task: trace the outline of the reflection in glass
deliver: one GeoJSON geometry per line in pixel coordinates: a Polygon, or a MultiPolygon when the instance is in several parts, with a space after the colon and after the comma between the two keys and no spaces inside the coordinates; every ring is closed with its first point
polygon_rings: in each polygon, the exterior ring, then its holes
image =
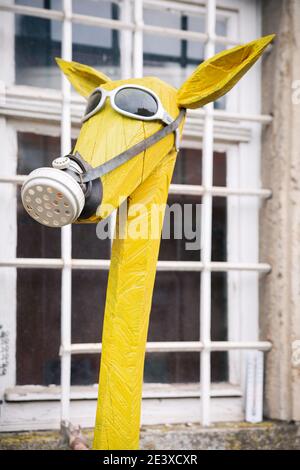
{"type": "MultiPolygon", "coordinates": [[[[194,70],[204,59],[204,43],[200,41],[188,40],[180,39],[175,37],[161,36],[150,33],[144,33],[144,75],[156,76],[178,88],[191,74],[194,70]]],[[[145,24],[174,29],[205,33],[205,17],[202,15],[193,15],[182,12],[168,11],[153,9],[144,9],[144,18],[145,24]]],[[[227,19],[219,17],[216,23],[216,33],[221,36],[226,36],[227,32],[227,19]]],[[[219,109],[225,109],[225,98],[222,98],[216,102],[214,106],[219,109]]],[[[219,52],[226,47],[222,45],[216,45],[216,52],[219,52]]]]}
{"type": "MultiPolygon", "coordinates": [[[[55,57],[61,57],[62,22],[29,16],[15,15],[15,47],[16,69],[16,83],[18,84],[48,88],[61,88],[61,74],[55,62],[55,57]]],[[[119,31],[73,23],[73,60],[98,68],[113,79],[120,78],[120,62],[119,31]]],[[[114,19],[119,19],[119,6],[112,2],[99,2],[91,1],[87,2],[77,1],[74,5],[76,13],[114,19]]],[[[60,9],[60,2],[46,0],[38,4],[46,9],[60,9]]],[[[38,6],[31,2],[26,2],[32,6],[38,6]]]]}
{"type": "MultiPolygon", "coordinates": [[[[59,356],[60,332],[61,270],[57,269],[17,269],[17,384],[60,384],[60,360],[59,356]]],[[[74,342],[100,342],[101,332],[108,272],[79,270],[72,273],[72,337],[74,342]]],[[[21,202],[19,187],[18,192],[17,231],[17,258],[61,258],[61,231],[49,228],[35,222],[25,211],[21,202]]],[[[27,174],[35,168],[49,165],[55,155],[59,155],[60,143],[58,138],[28,133],[18,133],[18,174],[27,174]]],[[[110,248],[110,240],[101,241],[97,238],[95,224],[81,226],[73,224],[72,235],[72,249],[74,258],[109,258],[110,248]]],[[[72,361],[72,384],[96,383],[99,371],[99,357],[89,356],[82,358],[76,356],[72,361]]]]}
{"type": "MultiPolygon", "coordinates": [[[[17,214],[18,230],[18,235],[17,253],[18,257],[43,258],[53,258],[60,257],[60,231],[51,229],[38,223],[33,218],[29,217],[22,204],[20,196],[20,188],[18,188],[18,210],[17,214]]],[[[59,155],[60,147],[59,139],[52,137],[39,135],[28,133],[18,133],[18,166],[17,170],[18,174],[27,174],[38,167],[49,166],[54,156],[59,155]]],[[[19,272],[23,275],[23,271],[19,272]]],[[[27,271],[24,272],[25,276],[27,271]]]]}
{"type": "Polygon", "coordinates": [[[15,49],[16,71],[16,84],[42,87],[43,88],[60,88],[60,73],[55,61],[55,57],[61,57],[61,30],[62,26],[61,22],[46,20],[48,19],[19,15],[15,15],[15,49]]]}
{"type": "Polygon", "coordinates": [[[62,8],[62,0],[15,0],[15,4],[28,6],[38,8],[48,9],[50,8],[54,10],[61,10],[62,8]]]}

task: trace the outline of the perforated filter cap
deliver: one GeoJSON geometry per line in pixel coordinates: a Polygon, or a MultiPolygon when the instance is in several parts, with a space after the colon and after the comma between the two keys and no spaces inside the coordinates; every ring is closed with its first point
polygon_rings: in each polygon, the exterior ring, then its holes
{"type": "Polygon", "coordinates": [[[72,223],[78,218],[83,209],[85,202],[85,196],[80,186],[73,177],[64,171],[53,168],[40,168],[31,172],[27,177],[21,189],[21,198],[25,209],[33,219],[42,224],[51,227],[61,227],[72,223]]]}

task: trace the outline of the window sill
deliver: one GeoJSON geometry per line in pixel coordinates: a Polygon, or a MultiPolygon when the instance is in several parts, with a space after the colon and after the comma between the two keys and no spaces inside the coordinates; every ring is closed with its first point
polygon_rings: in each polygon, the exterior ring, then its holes
{"type": "MultiPolygon", "coordinates": [[[[54,385],[50,386],[29,385],[27,386],[16,386],[5,390],[4,398],[6,402],[20,402],[43,401],[59,401],[61,391],[59,386],[54,385]]],[[[143,399],[164,398],[200,398],[200,385],[191,383],[185,384],[169,384],[147,383],[143,387],[143,399]]],[[[211,397],[239,397],[242,395],[240,387],[232,385],[228,383],[214,383],[211,388],[211,397]]],[[[71,400],[93,400],[97,399],[98,386],[96,384],[88,386],[71,386],[71,400]]]]}
{"type": "MultiPolygon", "coordinates": [[[[36,121],[46,124],[51,124],[57,126],[55,135],[60,135],[60,129],[62,98],[61,92],[57,90],[40,88],[21,85],[13,85],[0,89],[0,114],[17,121],[16,122],[16,128],[21,131],[27,128],[26,120],[36,121]]],[[[223,114],[215,116],[214,133],[215,141],[220,142],[249,142],[251,139],[251,128],[246,124],[228,116],[226,117],[226,110],[223,114]]],[[[204,119],[203,112],[198,110],[193,110],[188,112],[188,117],[185,127],[183,138],[182,147],[195,148],[199,148],[199,143],[203,134],[204,119]]],[[[81,120],[84,109],[84,100],[79,96],[72,92],[71,101],[71,116],[72,124],[77,133],[81,124],[81,120]]]]}

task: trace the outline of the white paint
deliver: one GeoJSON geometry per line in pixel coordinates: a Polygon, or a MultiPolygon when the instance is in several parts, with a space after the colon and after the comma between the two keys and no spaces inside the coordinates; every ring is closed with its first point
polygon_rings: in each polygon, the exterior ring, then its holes
{"type": "MultiPolygon", "coordinates": [[[[248,350],[252,349],[266,351],[270,350],[272,345],[270,342],[266,341],[212,341],[208,342],[204,345],[202,341],[175,341],[171,342],[165,341],[163,342],[147,342],[146,347],[146,352],[199,352],[204,350],[213,351],[217,351],[248,350]]],[[[91,354],[100,353],[102,350],[102,343],[80,343],[74,344],[74,343],[66,350],[61,349],[60,354],[67,352],[74,354],[91,354]]]]}
{"type": "MultiPolygon", "coordinates": [[[[0,428],[1,432],[14,431],[39,430],[60,429],[60,403],[55,401],[36,402],[10,403],[6,402],[3,407],[2,419],[0,428]]],[[[142,404],[142,413],[141,424],[144,425],[174,423],[199,422],[200,418],[200,399],[195,397],[185,398],[144,398],[142,404]]],[[[242,401],[241,397],[217,397],[211,399],[211,406],[212,418],[214,422],[239,421],[243,420],[242,401]]],[[[74,425],[79,425],[82,427],[94,427],[96,399],[87,400],[72,400],[70,408],[70,419],[74,425]]]]}
{"type": "MultiPolygon", "coordinates": [[[[64,265],[62,269],[61,294],[61,344],[64,352],[61,357],[61,421],[67,423],[70,421],[70,394],[71,372],[71,355],[67,350],[71,344],[71,326],[72,304],[72,272],[70,264],[72,256],[72,225],[61,227],[61,255],[64,265]]],[[[65,155],[69,153],[71,149],[71,118],[70,103],[71,89],[69,81],[62,74],[62,104],[61,127],[61,155],[65,155]]],[[[72,61],[72,24],[70,19],[72,14],[72,0],[63,0],[63,9],[64,15],[62,41],[62,58],[68,61],[72,61]]]]}
{"type": "MultiPolygon", "coordinates": [[[[211,370],[211,358],[210,351],[206,346],[211,340],[211,273],[205,266],[211,262],[212,222],[212,195],[205,191],[202,198],[201,223],[201,260],[204,268],[201,274],[200,297],[200,339],[204,346],[200,356],[200,364],[201,402],[201,422],[203,426],[209,426],[211,421],[210,398],[211,370]]],[[[213,119],[212,115],[213,103],[209,103],[205,108],[202,161],[202,181],[204,188],[213,186],[213,119]]],[[[207,41],[204,48],[205,60],[214,55],[215,49],[215,45],[213,39],[215,35],[216,13],[216,5],[215,0],[211,0],[207,3],[206,22],[207,41]]]]}
{"type": "MultiPolygon", "coordinates": [[[[61,393],[60,387],[55,385],[45,386],[32,385],[30,386],[17,386],[6,390],[5,399],[9,403],[13,402],[48,401],[59,401],[61,393]]],[[[143,386],[143,399],[156,398],[193,398],[201,396],[199,384],[195,383],[170,384],[152,383],[145,383],[143,386]]],[[[98,384],[84,386],[71,386],[71,400],[84,400],[97,399],[98,395],[98,384]]],[[[241,397],[241,389],[236,386],[234,387],[226,383],[212,383],[211,392],[211,397],[241,397]]]]}
{"type": "MultiPolygon", "coordinates": [[[[174,184],[170,184],[169,194],[192,195],[196,195],[201,196],[206,192],[211,194],[215,197],[247,196],[250,196],[264,198],[270,198],[272,195],[272,191],[267,189],[247,189],[230,187],[217,187],[205,188],[200,185],[174,184]]],[[[26,178],[26,175],[2,176],[1,174],[0,179],[0,183],[10,183],[20,185],[22,185],[26,178]]],[[[227,154],[227,159],[231,161],[230,155],[227,154]]]]}
{"type": "MultiPolygon", "coordinates": [[[[6,387],[15,385],[16,365],[15,358],[16,354],[16,283],[17,273],[15,268],[7,270],[1,270],[0,275],[0,296],[1,300],[0,317],[0,323],[2,331],[8,334],[8,369],[5,375],[0,376],[0,400],[6,387]]],[[[17,234],[17,225],[16,216],[17,210],[16,187],[11,185],[0,185],[0,216],[2,223],[1,229],[0,258],[8,257],[12,258],[16,258],[17,234]]],[[[15,175],[17,163],[17,144],[16,133],[4,118],[0,118],[0,134],[2,155],[1,164],[2,172],[9,177],[15,175]]]]}
{"type": "MultiPolygon", "coordinates": [[[[131,58],[133,38],[132,37],[132,32],[128,30],[122,30],[121,33],[121,40],[120,44],[121,52],[121,75],[122,79],[126,79],[131,78],[132,74],[132,58],[131,58]]],[[[131,5],[131,0],[123,0],[120,5],[121,13],[121,17],[122,21],[126,22],[130,22],[132,10],[131,5]]]]}
{"type": "MultiPolygon", "coordinates": [[[[16,375],[16,363],[15,361],[16,353],[16,280],[17,274],[16,269],[0,270],[0,297],[1,301],[0,316],[1,331],[8,335],[8,367],[4,375],[0,375],[0,400],[2,400],[4,390],[8,387],[15,385],[16,375]]],[[[16,193],[17,187],[10,185],[0,185],[0,217],[2,222],[0,234],[0,258],[8,257],[12,258],[16,258],[17,228],[16,220],[17,204],[16,193]]],[[[2,91],[2,97],[1,102],[5,105],[6,99],[4,83],[10,85],[14,80],[14,20],[13,15],[0,11],[0,63],[4,65],[0,69],[0,88],[2,91]]],[[[1,163],[1,173],[8,178],[14,177],[16,173],[17,163],[17,140],[15,131],[5,117],[0,116],[1,163]]],[[[5,5],[11,5],[12,0],[4,0],[5,5]]]]}
{"type": "MultiPolygon", "coordinates": [[[[259,276],[255,273],[241,272],[239,289],[240,305],[240,340],[256,341],[259,337],[259,276]]],[[[242,197],[239,203],[239,235],[240,239],[239,262],[259,262],[259,200],[248,197],[242,197]]],[[[239,143],[239,185],[245,188],[252,187],[260,188],[261,184],[260,175],[261,143],[261,126],[257,123],[248,123],[252,131],[251,141],[247,144],[239,143]]],[[[239,105],[238,112],[244,113],[259,114],[261,110],[261,100],[260,73],[261,61],[258,61],[240,82],[237,88],[239,95],[239,105]],[[249,90],[255,90],[255,93],[249,93],[249,90]]],[[[259,5],[255,2],[242,1],[240,16],[240,42],[246,42],[261,35],[261,22],[259,5]]],[[[244,354],[241,354],[241,385],[245,384],[245,362],[244,354]]]]}
{"type": "Polygon", "coordinates": [[[134,78],[139,78],[143,76],[143,16],[143,0],[134,0],[134,10],[133,14],[135,27],[134,32],[134,37],[133,58],[133,74],[134,78]]]}
{"type": "MultiPolygon", "coordinates": [[[[203,262],[183,261],[158,261],[157,266],[157,271],[182,271],[197,272],[202,271],[204,268],[208,271],[220,272],[237,271],[245,271],[267,273],[272,269],[268,263],[239,263],[217,262],[212,262],[203,264],[203,262]]],[[[88,269],[105,270],[109,269],[110,264],[110,260],[74,259],[65,262],[61,259],[49,258],[15,258],[13,259],[0,259],[0,267],[11,267],[34,268],[50,268],[54,269],[66,267],[71,267],[74,269],[88,269]]]]}

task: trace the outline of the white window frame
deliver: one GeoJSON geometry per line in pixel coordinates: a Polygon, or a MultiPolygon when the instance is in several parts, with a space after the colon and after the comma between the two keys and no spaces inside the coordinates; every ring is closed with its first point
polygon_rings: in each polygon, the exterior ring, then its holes
{"type": "MultiPolygon", "coordinates": [[[[184,7],[206,11],[207,33],[172,30],[143,24],[143,5],[170,6],[178,10],[184,2],[164,0],[122,0],[122,16],[120,20],[89,17],[72,13],[72,0],[63,0],[64,12],[57,12],[13,4],[13,0],[0,0],[0,16],[3,20],[3,37],[7,42],[0,52],[6,67],[0,71],[0,136],[4,153],[0,181],[0,192],[1,201],[0,216],[3,221],[0,246],[1,290],[4,294],[4,301],[0,316],[0,323],[9,334],[9,372],[0,379],[0,389],[6,400],[3,406],[4,429],[11,430],[57,427],[61,421],[93,425],[96,394],[94,387],[70,387],[71,354],[100,352],[101,344],[71,344],[71,269],[109,269],[108,260],[80,260],[71,258],[71,226],[62,229],[62,257],[58,259],[16,259],[16,185],[24,181],[22,175],[16,175],[17,157],[17,131],[27,131],[50,135],[60,136],[59,122],[61,122],[61,154],[69,152],[71,136],[71,121],[73,137],[77,134],[84,100],[70,94],[70,84],[63,78],[61,92],[14,85],[14,17],[13,12],[46,17],[63,21],[62,57],[71,61],[72,22],[117,28],[122,32],[121,77],[143,76],[143,31],[205,41],[205,57],[213,56],[215,44],[219,42],[231,45],[248,41],[260,35],[260,21],[259,4],[256,0],[226,0],[202,2],[197,0],[190,0],[184,7]],[[16,387],[15,357],[16,331],[16,267],[62,268],[61,392],[58,387],[16,387]],[[216,9],[228,18],[229,34],[227,38],[216,37],[214,32],[216,9]],[[33,420],[37,413],[41,413],[41,420],[33,420]],[[134,53],[131,65],[131,49],[134,53]]],[[[146,423],[163,422],[201,421],[204,426],[214,421],[243,419],[242,399],[245,376],[245,350],[268,351],[272,345],[267,341],[259,341],[258,318],[258,274],[270,272],[270,265],[258,261],[258,215],[260,200],[270,196],[270,190],[260,188],[259,164],[260,160],[260,127],[272,118],[260,114],[260,84],[259,65],[228,95],[226,111],[214,110],[211,103],[202,110],[189,112],[183,138],[183,146],[203,149],[203,181],[201,186],[171,184],[170,193],[203,196],[201,262],[159,261],[157,269],[165,271],[201,271],[201,295],[200,314],[201,336],[197,342],[147,342],[147,352],[198,351],[201,357],[201,385],[156,387],[154,392],[150,385],[145,386],[142,422],[146,423]],[[212,342],[210,336],[211,307],[210,302],[211,275],[213,271],[228,272],[228,341],[212,342]],[[228,220],[227,246],[228,258],[226,262],[211,262],[212,197],[226,197],[228,220]],[[210,351],[229,351],[229,384],[211,384],[210,375],[210,351]],[[226,188],[212,187],[213,150],[227,151],[227,184],[226,188]],[[183,397],[186,402],[184,416],[181,411],[183,397]],[[248,87],[256,90],[249,100],[248,87]]]]}

